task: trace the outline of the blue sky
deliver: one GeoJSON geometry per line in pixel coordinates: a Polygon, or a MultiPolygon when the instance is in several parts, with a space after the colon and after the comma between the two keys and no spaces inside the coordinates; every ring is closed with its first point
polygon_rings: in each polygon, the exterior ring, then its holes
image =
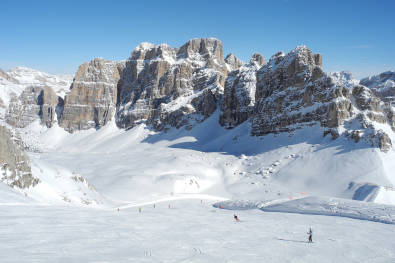
{"type": "Polygon", "coordinates": [[[199,37],[215,37],[223,41],[225,55],[230,52],[247,62],[254,52],[259,52],[268,59],[279,50],[288,51],[300,44],[307,45],[313,52],[323,54],[324,71],[351,70],[356,78],[388,70],[395,70],[395,0],[385,1],[307,1],[302,0],[264,1],[213,1],[119,1],[115,0],[101,1],[51,1],[37,0],[33,1],[1,0],[0,67],[6,69],[21,65],[52,73],[74,73],[80,63],[99,57],[114,60],[122,60],[128,58],[132,50],[141,42],[167,43],[173,46],[180,46],[189,39],[199,37]]]}

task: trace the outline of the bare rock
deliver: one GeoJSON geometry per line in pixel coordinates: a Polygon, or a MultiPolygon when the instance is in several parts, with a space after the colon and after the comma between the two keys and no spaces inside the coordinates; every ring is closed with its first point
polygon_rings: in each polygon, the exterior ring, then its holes
{"type": "Polygon", "coordinates": [[[380,150],[384,152],[388,152],[392,147],[392,142],[389,136],[384,132],[380,131],[378,134],[378,138],[379,142],[378,143],[380,150]]]}
{"type": "Polygon", "coordinates": [[[156,45],[148,43],[142,43],[132,52],[130,59],[126,61],[119,87],[119,100],[116,117],[116,122],[119,127],[129,128],[143,121],[153,125],[157,129],[163,129],[168,126],[181,127],[190,124],[191,120],[201,121],[211,115],[216,108],[216,102],[221,95],[228,69],[223,56],[222,42],[216,39],[211,38],[207,39],[192,39],[179,48],[172,48],[166,44],[156,45]],[[202,115],[201,117],[189,116],[194,114],[202,115]]]}
{"type": "Polygon", "coordinates": [[[194,106],[195,112],[200,114],[204,116],[205,117],[209,117],[216,110],[217,106],[217,100],[215,96],[211,90],[209,89],[205,89],[207,90],[204,90],[201,96],[196,97],[192,99],[191,104],[194,106]]]}
{"type": "Polygon", "coordinates": [[[27,126],[31,123],[38,119],[41,119],[41,124],[51,127],[56,120],[56,109],[58,106],[59,99],[55,92],[54,92],[52,88],[43,86],[31,86],[24,89],[24,90],[19,97],[13,97],[11,100],[5,116],[5,119],[7,123],[15,127],[22,128],[27,126]]]}
{"type": "Polygon", "coordinates": [[[256,64],[256,65],[258,68],[266,64],[266,62],[263,56],[264,55],[262,55],[258,53],[254,53],[252,56],[251,60],[250,58],[250,63],[256,64]]]}
{"type": "Polygon", "coordinates": [[[258,69],[259,65],[255,63],[249,63],[251,64],[242,66],[236,70],[229,73],[225,84],[224,97],[221,106],[221,113],[219,123],[226,128],[232,128],[242,123],[251,117],[254,112],[256,84],[256,72],[258,69]]]}
{"type": "Polygon", "coordinates": [[[225,59],[225,62],[228,66],[228,70],[231,71],[238,69],[238,68],[244,64],[241,60],[236,57],[233,53],[231,53],[227,55],[225,59]]]}
{"type": "Polygon", "coordinates": [[[336,127],[342,123],[344,119],[350,116],[351,102],[347,100],[348,92],[341,86],[336,85],[330,76],[326,75],[321,69],[322,59],[320,55],[312,53],[309,49],[304,46],[299,46],[286,55],[280,51],[272,57],[269,62],[260,69],[257,73],[257,86],[255,96],[255,104],[254,115],[252,119],[252,135],[260,135],[293,130],[304,125],[320,122],[321,126],[336,127]],[[346,100],[338,100],[339,97],[344,97],[346,100]]]}
{"type": "Polygon", "coordinates": [[[0,126],[0,181],[7,184],[12,187],[21,188],[21,189],[26,188],[33,187],[38,184],[40,180],[32,175],[29,158],[24,152],[22,143],[20,137],[15,134],[4,126],[0,126]]]}
{"type": "Polygon", "coordinates": [[[70,132],[92,128],[99,128],[111,120],[115,112],[117,99],[117,86],[120,78],[120,74],[117,63],[98,58],[88,63],[85,63],[80,66],[76,74],[69,93],[65,96],[64,105],[60,122],[60,125],[70,132]]]}

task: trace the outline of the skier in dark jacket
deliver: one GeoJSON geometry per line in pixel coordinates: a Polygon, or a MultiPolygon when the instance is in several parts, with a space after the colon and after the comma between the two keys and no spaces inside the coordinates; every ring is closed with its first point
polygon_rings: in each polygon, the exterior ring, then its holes
{"type": "Polygon", "coordinates": [[[313,232],[311,227],[310,227],[308,232],[306,233],[309,235],[308,240],[309,243],[312,243],[313,242],[312,238],[313,232]]]}
{"type": "Polygon", "coordinates": [[[234,213],[234,218],[238,223],[240,221],[237,215],[235,214],[234,213]]]}

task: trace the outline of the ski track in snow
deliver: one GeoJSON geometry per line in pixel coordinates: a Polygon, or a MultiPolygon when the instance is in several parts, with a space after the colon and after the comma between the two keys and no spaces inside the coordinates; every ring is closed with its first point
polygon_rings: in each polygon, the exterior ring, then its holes
{"type": "Polygon", "coordinates": [[[242,210],[259,209],[265,212],[294,213],[300,214],[345,217],[354,219],[371,221],[389,224],[395,224],[395,206],[369,203],[358,201],[326,197],[318,197],[310,196],[308,197],[298,198],[291,200],[282,199],[284,200],[258,201],[245,201],[241,200],[237,201],[223,201],[214,204],[214,207],[231,210],[242,210]]]}
{"type": "Polygon", "coordinates": [[[171,203],[171,209],[164,203],[142,207],[141,213],[136,207],[118,211],[97,209],[84,209],[67,206],[27,206],[22,209],[18,206],[4,207],[0,205],[0,230],[2,262],[263,262],[324,262],[393,262],[395,255],[394,225],[380,224],[373,222],[326,216],[276,213],[264,213],[258,210],[236,211],[242,222],[235,222],[233,218],[234,211],[213,208],[211,202],[201,202],[197,200],[176,200],[171,203]],[[313,244],[307,243],[307,229],[313,227],[313,244]]]}

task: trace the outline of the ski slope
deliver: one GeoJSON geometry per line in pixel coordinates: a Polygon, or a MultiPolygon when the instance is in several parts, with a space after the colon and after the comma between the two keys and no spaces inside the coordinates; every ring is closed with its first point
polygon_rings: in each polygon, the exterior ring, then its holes
{"type": "Polygon", "coordinates": [[[285,199],[269,200],[260,201],[256,202],[240,200],[234,201],[232,200],[219,202],[213,205],[214,207],[231,210],[240,210],[259,209],[265,212],[270,212],[293,213],[313,215],[321,215],[343,217],[351,218],[361,220],[365,220],[389,224],[395,224],[395,206],[371,203],[337,198],[327,197],[308,196],[289,200],[285,199]]]}
{"type": "Polygon", "coordinates": [[[73,207],[53,206],[0,206],[1,223],[0,228],[2,262],[189,262],[358,262],[394,262],[395,252],[394,225],[337,217],[280,213],[268,213],[257,210],[236,211],[242,222],[236,223],[233,218],[234,211],[213,208],[210,202],[197,200],[181,200],[172,202],[169,210],[167,202],[154,205],[143,206],[140,214],[137,207],[121,210],[85,209],[73,207]],[[307,243],[307,229],[313,227],[313,244],[307,243]]]}
{"type": "Polygon", "coordinates": [[[217,124],[218,112],[204,122],[194,127],[191,131],[172,129],[165,133],[158,133],[143,124],[128,130],[118,129],[113,121],[99,130],[82,131],[71,134],[56,125],[50,129],[41,126],[36,122],[20,130],[31,160],[33,175],[42,181],[34,188],[18,190],[0,186],[0,236],[2,240],[0,251],[5,262],[238,262],[395,262],[394,214],[393,203],[393,150],[385,155],[362,142],[357,144],[342,137],[334,141],[323,136],[320,127],[307,128],[291,134],[270,135],[263,137],[250,137],[248,122],[232,130],[225,130],[217,124]],[[309,226],[314,230],[314,244],[306,244],[309,226]],[[240,224],[233,221],[234,212],[241,220],[240,224]],[[218,209],[218,201],[225,209],[218,209]]]}

